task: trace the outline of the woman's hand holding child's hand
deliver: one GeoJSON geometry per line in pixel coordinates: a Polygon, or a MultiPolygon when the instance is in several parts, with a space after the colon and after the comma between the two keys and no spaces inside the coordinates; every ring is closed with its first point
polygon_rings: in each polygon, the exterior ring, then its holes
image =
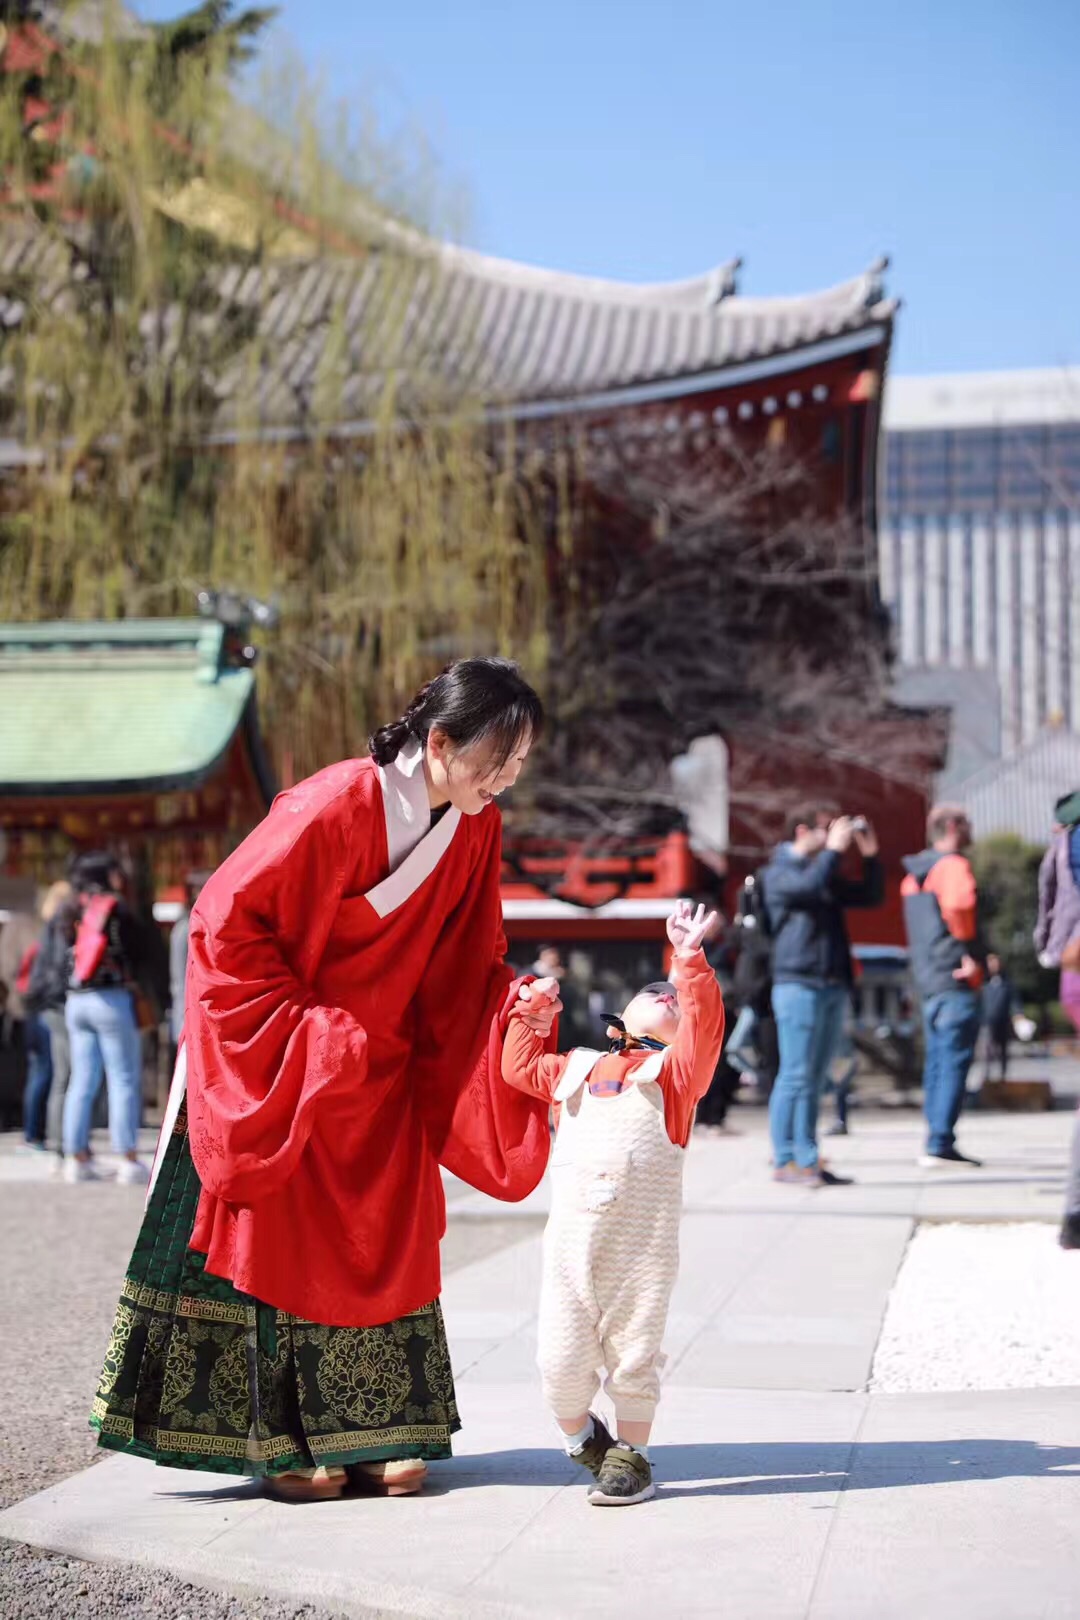
{"type": "Polygon", "coordinates": [[[525,1008],[520,1017],[529,1029],[543,1038],[550,1035],[556,1017],[562,1010],[558,981],[551,977],[535,980],[532,984],[523,986],[519,993],[518,1005],[525,1008]]]}

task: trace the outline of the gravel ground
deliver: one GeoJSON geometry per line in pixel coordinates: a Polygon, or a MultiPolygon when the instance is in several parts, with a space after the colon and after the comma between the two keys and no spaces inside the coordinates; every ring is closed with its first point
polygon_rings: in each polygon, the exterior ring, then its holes
{"type": "MultiPolygon", "coordinates": [[[[87,1415],[110,1330],[119,1286],[141,1220],[143,1191],[106,1183],[77,1187],[0,1176],[0,1231],[4,1231],[4,1289],[0,1297],[0,1389],[4,1402],[0,1508],[37,1492],[102,1459],[87,1425],[87,1415]]],[[[118,1615],[138,1620],[337,1620],[325,1609],[211,1593],[170,1576],[128,1566],[99,1566],[45,1553],[0,1538],[0,1617],[4,1620],[87,1620],[118,1615]]],[[[539,1222],[519,1217],[505,1220],[452,1220],[442,1249],[445,1273],[534,1234],[539,1222]]]]}
{"type": "Polygon", "coordinates": [[[913,1237],[890,1299],[869,1385],[873,1392],[988,1390],[1080,1385],[1080,1255],[1058,1248],[1056,1226],[1028,1223],[983,1225],[955,1223],[922,1226],[913,1237]]]}

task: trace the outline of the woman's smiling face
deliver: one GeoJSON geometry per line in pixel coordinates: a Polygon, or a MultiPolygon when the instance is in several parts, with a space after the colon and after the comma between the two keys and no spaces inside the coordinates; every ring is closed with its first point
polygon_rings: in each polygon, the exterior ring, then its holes
{"type": "Polygon", "coordinates": [[[532,736],[527,735],[520,739],[505,759],[498,758],[483,743],[471,748],[458,749],[441,729],[431,728],[425,751],[425,767],[433,809],[448,803],[465,815],[476,816],[517,781],[531,748],[532,736]]]}

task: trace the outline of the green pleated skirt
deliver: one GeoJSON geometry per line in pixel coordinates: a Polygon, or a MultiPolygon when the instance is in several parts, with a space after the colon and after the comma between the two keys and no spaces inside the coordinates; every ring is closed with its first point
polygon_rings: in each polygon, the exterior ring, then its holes
{"type": "Polygon", "coordinates": [[[90,1420],[101,1446],[172,1466],[259,1477],[320,1466],[409,1458],[438,1459],[451,1455],[451,1435],[460,1427],[441,1308],[437,1300],[398,1320],[371,1328],[333,1327],[310,1322],[264,1304],[205,1272],[203,1257],[188,1248],[201,1188],[187,1142],[186,1110],[182,1109],[151,1197],[121,1295],[90,1420]]]}

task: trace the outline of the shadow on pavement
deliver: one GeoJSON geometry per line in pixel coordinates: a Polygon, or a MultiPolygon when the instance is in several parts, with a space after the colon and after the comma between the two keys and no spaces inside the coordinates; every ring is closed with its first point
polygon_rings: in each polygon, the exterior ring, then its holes
{"type": "Polygon", "coordinates": [[[966,1482],[974,1479],[1037,1478],[1061,1471],[1080,1470],[1080,1447],[1053,1446],[1029,1441],[965,1439],[952,1441],[890,1441],[858,1443],[765,1443],[761,1445],[679,1445],[653,1447],[652,1454],[656,1474],[664,1496],[695,1495],[763,1495],[847,1491],[966,1482]]]}
{"type": "MultiPolygon", "coordinates": [[[[651,1454],[660,1497],[790,1495],[962,1483],[974,1480],[1038,1478],[1056,1474],[1080,1475],[1080,1448],[1014,1440],[963,1439],[953,1441],[813,1442],[766,1442],[759,1444],[682,1444],[653,1446],[651,1454]]],[[[558,1451],[533,1448],[465,1456],[435,1466],[423,1496],[440,1496],[454,1490],[496,1486],[559,1486],[590,1483],[583,1469],[571,1468],[558,1451]]],[[[160,1496],[197,1505],[251,1500],[261,1494],[257,1481],[248,1480],[201,1491],[161,1491],[160,1496]]]]}

